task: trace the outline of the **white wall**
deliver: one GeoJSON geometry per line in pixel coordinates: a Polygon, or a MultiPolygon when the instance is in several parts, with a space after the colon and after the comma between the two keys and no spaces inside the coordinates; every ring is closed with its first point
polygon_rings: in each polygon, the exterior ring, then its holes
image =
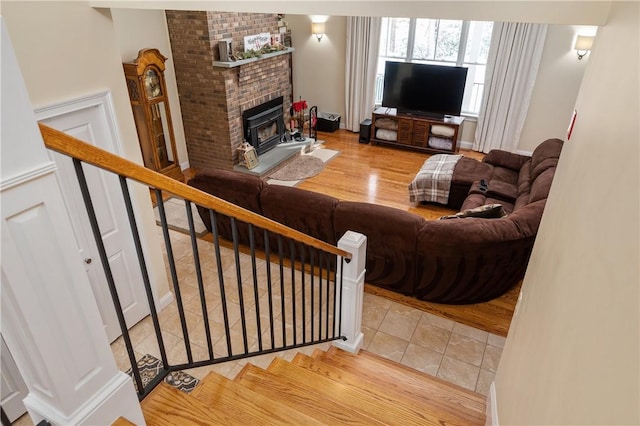
{"type": "MultiPolygon", "coordinates": [[[[121,63],[120,51],[109,11],[93,9],[85,2],[6,2],[2,3],[2,14],[5,20],[27,88],[31,102],[35,109],[106,90],[111,90],[123,155],[129,159],[142,163],[140,150],[121,63]]],[[[159,241],[148,190],[138,185],[131,185],[132,198],[137,212],[152,282],[156,287],[158,297],[164,297],[169,291],[159,241]]]]}
{"type": "Polygon", "coordinates": [[[555,138],[566,139],[567,129],[573,110],[584,72],[591,56],[585,56],[582,60],[578,60],[577,54],[573,47],[577,35],[595,35],[597,27],[574,26],[564,25],[549,25],[545,41],[544,49],[526,121],[520,138],[519,150],[532,152],[538,144],[549,138],[555,138]]]}
{"type": "Polygon", "coordinates": [[[317,105],[320,112],[338,112],[344,122],[345,110],[345,83],[346,17],[332,16],[326,21],[325,28],[326,34],[319,43],[311,31],[311,18],[307,15],[286,15],[285,19],[292,31],[292,45],[296,49],[293,55],[293,79],[294,101],[300,97],[306,99],[310,105],[317,105]]]}
{"type": "Polygon", "coordinates": [[[576,424],[640,424],[640,366],[639,263],[640,145],[639,102],[640,2],[615,2],[608,24],[600,29],[584,77],[576,105],[578,116],[571,140],[565,145],[522,289],[522,296],[512,323],[495,379],[499,423],[507,425],[576,424]]]}
{"type": "Polygon", "coordinates": [[[138,51],[144,48],[156,48],[167,58],[164,75],[167,88],[176,144],[178,159],[183,169],[188,168],[188,155],[186,145],[180,105],[171,48],[165,14],[163,10],[112,9],[111,14],[122,63],[134,60],[137,56],[138,51]]]}

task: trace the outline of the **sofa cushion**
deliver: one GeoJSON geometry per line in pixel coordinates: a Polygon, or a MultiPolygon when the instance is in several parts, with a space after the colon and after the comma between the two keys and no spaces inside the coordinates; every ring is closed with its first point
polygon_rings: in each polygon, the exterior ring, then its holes
{"type": "Polygon", "coordinates": [[[467,157],[462,157],[455,166],[451,184],[448,206],[455,209],[460,209],[474,181],[482,179],[488,182],[492,175],[493,167],[489,164],[467,157]]]}
{"type": "MultiPolygon", "coordinates": [[[[187,183],[191,186],[258,214],[262,214],[260,203],[260,193],[266,184],[258,177],[238,172],[215,169],[202,169],[187,183]]],[[[230,217],[221,214],[217,214],[218,231],[221,236],[227,239],[232,240],[232,231],[230,217]]],[[[244,223],[237,223],[238,241],[243,244],[249,244],[249,234],[248,225],[244,223]]],[[[210,215],[208,210],[198,206],[199,213],[207,229],[211,231],[210,215]]],[[[262,233],[254,232],[256,246],[261,247],[263,243],[262,233]]]]}
{"type": "Polygon", "coordinates": [[[188,182],[189,185],[204,191],[210,194],[257,213],[261,213],[260,202],[260,193],[266,184],[258,177],[237,172],[217,169],[204,169],[197,172],[195,176],[188,182]]]}
{"type": "Polygon", "coordinates": [[[531,175],[531,160],[524,163],[519,172],[517,184],[518,188],[518,196],[524,193],[528,193],[530,191],[531,175]]]}
{"type": "Polygon", "coordinates": [[[490,179],[493,171],[493,166],[471,158],[465,157],[461,157],[457,164],[456,164],[452,178],[452,184],[465,184],[469,187],[474,181],[483,179],[487,181],[490,179]]]}
{"type": "Polygon", "coordinates": [[[489,184],[487,190],[487,197],[495,198],[513,202],[517,197],[518,188],[514,183],[510,183],[500,180],[492,179],[489,184]]]}
{"type": "Polygon", "coordinates": [[[421,217],[395,208],[366,203],[340,201],[335,209],[334,214],[334,224],[337,240],[349,230],[361,233],[367,237],[366,282],[375,285],[408,295],[412,294],[415,277],[415,245],[417,233],[426,221],[421,217]]]}
{"type": "Polygon", "coordinates": [[[492,182],[497,181],[516,186],[518,181],[519,171],[501,167],[495,167],[492,174],[491,178],[488,183],[490,187],[492,182]]]}
{"type": "Polygon", "coordinates": [[[267,185],[260,194],[260,204],[264,216],[333,245],[337,242],[333,224],[333,212],[338,203],[338,199],[330,196],[297,188],[278,185],[267,185]]]}
{"type": "Polygon", "coordinates": [[[508,217],[516,226],[520,234],[520,238],[534,238],[537,234],[546,203],[546,199],[542,199],[528,204],[516,210],[510,215],[508,217]]]}
{"type": "Polygon", "coordinates": [[[531,175],[531,183],[535,182],[541,174],[551,168],[555,168],[557,166],[558,160],[557,158],[549,158],[542,161],[532,170],[531,175]]]}
{"type": "Polygon", "coordinates": [[[519,195],[514,204],[513,211],[517,210],[522,207],[528,204],[529,202],[530,196],[530,192],[526,192],[519,195]]]}
{"type": "Polygon", "coordinates": [[[470,193],[484,193],[487,197],[506,201],[513,203],[517,196],[517,188],[518,172],[507,168],[499,167],[494,167],[490,180],[486,181],[486,190],[480,187],[477,187],[476,182],[472,187],[470,193]]]}
{"type": "Polygon", "coordinates": [[[563,146],[563,141],[559,139],[548,139],[540,144],[534,151],[531,158],[531,182],[535,181],[539,175],[547,169],[556,166],[563,146]]]}
{"type": "Polygon", "coordinates": [[[535,179],[531,187],[529,202],[532,203],[542,199],[547,199],[549,192],[555,172],[555,167],[547,169],[535,179]]]}
{"type": "Polygon", "coordinates": [[[529,157],[522,155],[509,152],[503,150],[493,149],[483,158],[483,162],[490,164],[496,167],[500,167],[509,169],[513,171],[519,171],[522,166],[525,162],[529,160],[529,157]]]}

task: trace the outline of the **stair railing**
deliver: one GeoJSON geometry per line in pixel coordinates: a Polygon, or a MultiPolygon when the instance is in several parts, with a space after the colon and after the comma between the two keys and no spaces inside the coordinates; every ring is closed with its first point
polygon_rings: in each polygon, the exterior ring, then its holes
{"type": "MultiPolygon", "coordinates": [[[[351,347],[360,346],[362,335],[359,329],[360,313],[350,312],[343,307],[343,274],[348,286],[360,279],[361,288],[364,275],[350,277],[344,267],[352,258],[351,253],[146,168],[44,125],[39,125],[46,147],[72,158],[84,202],[120,327],[138,396],[141,400],[172,372],[335,340],[347,340],[342,330],[343,310],[349,317],[348,334],[355,336],[351,347]],[[118,176],[129,221],[162,364],[159,373],[147,383],[143,382],[113,274],[110,267],[83,168],[83,163],[95,166],[118,176]],[[169,358],[147,268],[128,186],[128,179],[147,185],[155,193],[170,274],[187,362],[174,362],[169,358]],[[194,354],[189,334],[193,333],[182,296],[183,286],[174,254],[163,199],[164,192],[184,200],[188,224],[201,313],[206,341],[206,354],[194,354]],[[204,275],[191,207],[192,203],[209,211],[217,279],[204,275]],[[230,246],[233,253],[235,282],[230,282],[231,266],[225,271],[221,253],[230,246]],[[228,216],[231,227],[231,241],[225,241],[218,233],[218,220],[228,216]],[[216,333],[210,329],[211,313],[222,316],[224,331],[216,333]],[[240,244],[239,229],[248,230],[248,248],[240,244]],[[232,331],[232,321],[241,327],[240,343],[232,331]],[[241,266],[248,250],[250,272],[241,266]],[[264,262],[266,274],[259,275],[257,270],[259,262],[264,262]],[[239,320],[233,321],[229,307],[235,307],[239,320]],[[266,284],[266,298],[260,297],[259,292],[266,284]],[[208,306],[213,299],[218,310],[208,306]],[[230,297],[238,300],[236,304],[229,302],[230,297]],[[257,247],[256,239],[261,239],[261,245],[257,247]]],[[[344,297],[347,301],[353,299],[354,290],[349,289],[344,297]]],[[[355,263],[362,264],[364,259],[357,258],[355,263]]]]}

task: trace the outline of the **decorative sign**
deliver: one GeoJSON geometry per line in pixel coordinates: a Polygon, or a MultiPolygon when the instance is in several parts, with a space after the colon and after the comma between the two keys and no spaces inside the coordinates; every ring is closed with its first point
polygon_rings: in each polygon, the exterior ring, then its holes
{"type": "Polygon", "coordinates": [[[270,44],[271,40],[271,33],[261,33],[256,35],[244,36],[244,51],[254,50],[258,50],[262,48],[265,44],[270,44]]]}

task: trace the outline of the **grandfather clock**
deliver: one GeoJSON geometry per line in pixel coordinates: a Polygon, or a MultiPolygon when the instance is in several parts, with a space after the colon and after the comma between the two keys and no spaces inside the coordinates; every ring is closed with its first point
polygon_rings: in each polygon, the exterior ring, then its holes
{"type": "Polygon", "coordinates": [[[172,123],[164,76],[166,58],[156,49],[142,49],[135,60],[123,64],[130,99],[145,167],[149,168],[180,181],[184,179],[178,160],[172,123]]]}

